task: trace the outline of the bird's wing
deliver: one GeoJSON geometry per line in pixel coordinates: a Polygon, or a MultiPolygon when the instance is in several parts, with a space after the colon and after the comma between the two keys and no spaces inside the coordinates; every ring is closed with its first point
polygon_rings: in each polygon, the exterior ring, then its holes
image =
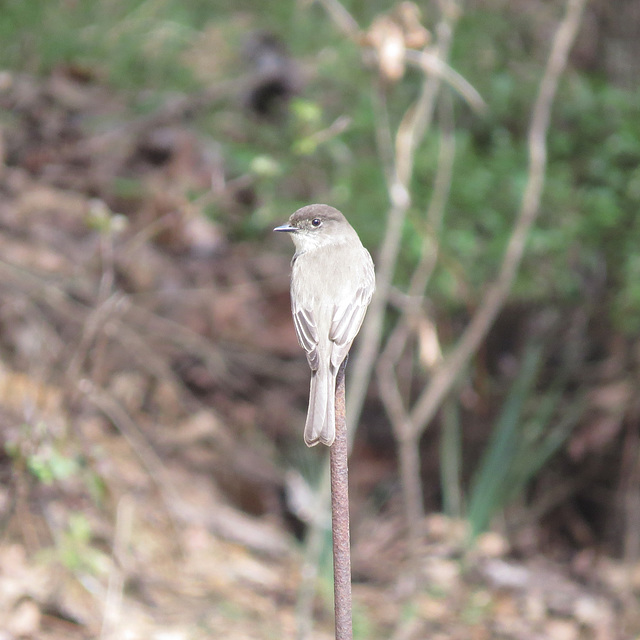
{"type": "Polygon", "coordinates": [[[301,347],[305,350],[310,367],[314,372],[318,367],[318,334],[317,327],[312,312],[309,310],[294,304],[293,309],[293,317],[295,330],[301,347]]]}
{"type": "Polygon", "coordinates": [[[334,344],[331,356],[332,365],[338,368],[348,353],[352,343],[360,328],[364,318],[367,308],[372,296],[372,287],[368,284],[359,287],[354,298],[344,304],[335,307],[329,337],[334,344]]]}

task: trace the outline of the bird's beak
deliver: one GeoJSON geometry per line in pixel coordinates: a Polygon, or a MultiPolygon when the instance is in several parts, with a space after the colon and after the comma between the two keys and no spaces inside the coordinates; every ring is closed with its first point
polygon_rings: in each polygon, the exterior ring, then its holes
{"type": "Polygon", "coordinates": [[[297,228],[287,223],[287,224],[279,226],[273,229],[273,231],[282,232],[293,232],[297,231],[297,228]]]}

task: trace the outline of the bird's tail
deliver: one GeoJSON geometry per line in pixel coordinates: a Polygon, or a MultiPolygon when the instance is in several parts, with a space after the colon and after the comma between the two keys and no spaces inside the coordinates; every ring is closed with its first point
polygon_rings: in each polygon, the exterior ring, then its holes
{"type": "Polygon", "coordinates": [[[309,447],[314,446],[320,442],[328,446],[333,444],[335,437],[335,397],[336,377],[337,373],[329,363],[319,367],[311,376],[309,405],[304,433],[304,441],[309,447]]]}

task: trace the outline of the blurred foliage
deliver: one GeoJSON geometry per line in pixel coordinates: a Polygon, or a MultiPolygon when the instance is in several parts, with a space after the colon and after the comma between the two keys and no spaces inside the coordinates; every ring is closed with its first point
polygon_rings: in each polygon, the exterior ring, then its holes
{"type": "Polygon", "coordinates": [[[83,512],[77,512],[71,514],[68,520],[66,529],[60,533],[59,537],[56,541],[56,547],[43,555],[51,562],[58,562],[76,575],[89,575],[93,576],[106,573],[108,569],[110,560],[106,554],[95,547],[92,543],[95,536],[88,518],[83,512]]]}
{"type": "MultiPolygon", "coordinates": [[[[584,412],[584,401],[579,398],[566,406],[562,405],[563,395],[567,392],[565,376],[561,373],[551,384],[549,390],[537,392],[536,387],[548,374],[542,372],[544,349],[539,340],[533,340],[526,348],[521,366],[492,429],[491,437],[481,458],[470,485],[467,510],[471,536],[477,536],[488,528],[492,517],[523,492],[529,483],[534,480],[542,467],[564,444],[584,412]]],[[[448,451],[440,460],[445,469],[448,465],[448,451]]],[[[451,492],[453,488],[444,486],[446,491],[451,492]]],[[[454,450],[454,465],[457,465],[456,455],[454,450]]]]}
{"type": "MultiPolygon", "coordinates": [[[[640,105],[638,93],[618,89],[595,75],[573,70],[565,78],[556,102],[548,143],[548,170],[541,215],[530,236],[528,251],[513,295],[528,299],[572,302],[603,294],[613,322],[622,331],[638,331],[638,264],[640,236],[637,219],[640,154],[640,105]]],[[[526,131],[534,91],[539,74],[539,63],[526,45],[525,25],[518,25],[520,32],[503,15],[484,12],[464,15],[455,41],[454,66],[474,84],[489,104],[488,118],[469,120],[458,128],[457,162],[447,224],[443,238],[444,245],[462,264],[462,272],[475,279],[469,285],[479,287],[489,276],[485,266],[492,270],[507,238],[526,175],[526,131]]]]}
{"type": "MultiPolygon", "coordinates": [[[[244,41],[252,29],[274,29],[296,59],[313,62],[314,72],[301,97],[293,101],[287,118],[276,125],[250,121],[238,114],[212,114],[200,124],[220,143],[231,172],[257,176],[258,207],[243,231],[254,234],[308,199],[326,200],[347,210],[368,245],[375,247],[380,241],[388,199],[376,149],[369,72],[363,69],[357,46],[341,37],[319,7],[275,2],[265,14],[256,2],[244,1],[231,7],[221,2],[165,0],[33,2],[3,1],[0,33],[3,43],[1,65],[44,74],[63,62],[87,66],[117,87],[137,92],[136,102],[150,108],[171,91],[195,89],[205,78],[237,71],[244,41]],[[234,53],[219,49],[204,50],[211,68],[195,69],[193,51],[212,24],[224,29],[223,44],[234,53]],[[351,119],[347,130],[325,140],[317,135],[343,114],[351,119]],[[160,93],[156,98],[138,95],[150,89],[160,93]]],[[[530,238],[528,254],[514,294],[531,299],[577,300],[594,282],[605,280],[611,296],[608,306],[618,328],[632,333],[640,328],[640,227],[636,213],[640,197],[640,96],[610,86],[604,79],[573,71],[565,80],[556,106],[549,143],[549,166],[542,215],[530,238]]],[[[469,294],[482,295],[482,285],[494,274],[511,227],[527,173],[526,127],[541,68],[526,20],[511,13],[476,10],[462,15],[454,42],[451,64],[477,88],[490,107],[485,118],[471,114],[465,104],[457,103],[456,161],[451,196],[441,240],[444,253],[432,293],[440,305],[460,305],[469,294]]],[[[428,203],[436,167],[438,136],[434,131],[419,150],[416,164],[412,237],[420,230],[420,221],[428,203]]],[[[386,95],[392,122],[397,121],[419,89],[420,75],[412,72],[386,95]]],[[[346,4],[363,26],[390,4],[353,2],[346,4]]],[[[403,258],[409,267],[416,259],[417,243],[408,242],[403,258]]]]}
{"type": "MultiPolygon", "coordinates": [[[[388,198],[376,148],[370,73],[363,68],[357,46],[341,37],[319,7],[275,2],[266,15],[255,2],[243,2],[231,8],[221,2],[167,0],[32,2],[4,1],[0,31],[4,46],[0,61],[3,66],[44,73],[63,63],[87,66],[119,88],[135,92],[135,103],[151,109],[171,92],[189,90],[242,69],[242,46],[253,29],[271,29],[285,42],[294,58],[314,68],[302,96],[293,100],[285,120],[268,124],[235,112],[211,113],[199,123],[219,144],[231,175],[254,175],[258,206],[237,231],[254,236],[301,204],[313,200],[325,200],[348,211],[366,244],[374,248],[381,240],[388,198]],[[345,115],[351,120],[345,131],[322,136],[336,119],[345,115]],[[215,27],[225,35],[217,42],[215,27]]],[[[636,332],[640,327],[640,223],[636,214],[640,198],[640,96],[611,86],[605,79],[574,70],[565,79],[556,105],[549,142],[549,166],[542,214],[530,237],[528,252],[513,294],[525,299],[573,302],[590,295],[603,294],[611,320],[622,332],[636,332]]],[[[456,307],[482,295],[483,284],[494,275],[513,222],[527,173],[526,128],[542,65],[526,20],[507,12],[475,11],[462,15],[454,42],[451,64],[477,88],[490,107],[485,117],[474,115],[459,99],[456,104],[456,158],[451,195],[441,236],[442,256],[431,294],[441,308],[456,307]]],[[[428,204],[437,162],[438,133],[435,128],[417,153],[412,210],[400,275],[415,262],[423,214],[428,204]]],[[[391,122],[396,123],[419,89],[420,75],[412,72],[386,95],[391,122]]],[[[364,26],[389,3],[345,3],[364,26]]]]}
{"type": "MultiPolygon", "coordinates": [[[[246,0],[230,5],[219,0],[68,0],[60,2],[5,0],[0,3],[1,66],[45,74],[64,63],[79,66],[131,96],[132,107],[149,111],[176,92],[185,92],[246,73],[241,52],[254,29],[272,29],[304,71],[304,90],[290,102],[286,115],[272,122],[254,118],[235,106],[216,108],[197,123],[224,160],[227,176],[251,176],[256,203],[247,214],[230,221],[214,203],[205,213],[229,228],[232,237],[262,237],[275,220],[282,221],[297,207],[310,201],[327,201],[347,212],[366,245],[375,250],[382,238],[388,206],[387,191],[376,144],[371,72],[363,67],[359,46],[341,36],[316,3],[270,3],[268,13],[261,2],[246,0]],[[332,133],[332,124],[346,115],[349,126],[332,133]]],[[[530,302],[568,307],[580,302],[597,304],[604,323],[630,335],[640,330],[640,94],[616,88],[600,76],[574,68],[565,75],[555,107],[549,136],[548,169],[541,215],[529,238],[528,250],[511,296],[530,302]]],[[[451,193],[440,238],[441,254],[429,294],[442,313],[476,305],[487,283],[495,276],[518,209],[527,174],[527,128],[546,53],[526,19],[511,11],[472,10],[462,14],[454,41],[450,64],[481,93],[488,106],[486,116],[475,115],[458,97],[455,101],[456,153],[451,193]]],[[[436,125],[417,152],[412,204],[398,278],[406,278],[418,257],[420,236],[436,170],[439,135],[436,125]]],[[[483,488],[483,469],[495,467],[500,438],[515,437],[527,395],[531,394],[537,366],[529,362],[504,405],[485,464],[478,472],[478,486],[483,488]]],[[[383,89],[393,129],[418,93],[422,76],[411,71],[397,86],[383,89]]],[[[364,27],[391,3],[355,1],[344,3],[364,27]]],[[[53,456],[44,467],[37,458],[29,466],[42,477],[58,473],[53,456]]],[[[488,506],[479,506],[478,522],[484,524],[501,497],[488,506]]],[[[540,461],[559,445],[555,440],[540,447],[540,461]]],[[[530,419],[546,426],[549,417],[539,412],[530,419]]],[[[426,14],[426,26],[433,29],[432,15],[426,14]]],[[[137,187],[123,180],[121,189],[137,187]]]]}
{"type": "Polygon", "coordinates": [[[20,430],[18,437],[7,440],[4,446],[6,453],[13,459],[16,466],[28,470],[30,474],[40,482],[47,485],[62,481],[79,473],[81,466],[80,461],[75,457],[69,456],[61,450],[61,442],[51,434],[52,430],[44,421],[33,424],[25,423],[20,430]]]}

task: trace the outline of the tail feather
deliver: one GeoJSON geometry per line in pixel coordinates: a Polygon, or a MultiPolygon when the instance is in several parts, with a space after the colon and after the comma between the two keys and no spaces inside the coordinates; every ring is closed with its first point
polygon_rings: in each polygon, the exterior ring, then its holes
{"type": "Polygon", "coordinates": [[[335,437],[335,394],[336,374],[331,366],[325,367],[321,366],[318,370],[312,372],[310,388],[309,405],[304,433],[304,440],[308,447],[314,446],[320,442],[328,446],[333,444],[335,437]]]}

